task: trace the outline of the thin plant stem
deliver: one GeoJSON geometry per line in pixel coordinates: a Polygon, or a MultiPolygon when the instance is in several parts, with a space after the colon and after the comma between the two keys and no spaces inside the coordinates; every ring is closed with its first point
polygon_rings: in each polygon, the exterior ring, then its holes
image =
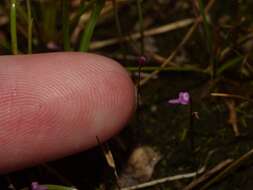
{"type": "Polygon", "coordinates": [[[70,39],[69,32],[70,28],[69,13],[69,0],[63,0],[63,18],[62,22],[64,43],[64,49],[65,51],[69,51],[71,49],[70,44],[70,39]]]}
{"type": "Polygon", "coordinates": [[[20,24],[26,24],[28,23],[28,19],[27,10],[26,11],[22,5],[21,6],[21,1],[16,1],[16,15],[18,15],[18,20],[19,20],[17,24],[17,25],[20,24]]]}
{"type": "Polygon", "coordinates": [[[85,12],[93,6],[96,2],[96,0],[91,0],[87,2],[85,1],[87,0],[82,0],[80,4],[80,6],[77,14],[75,14],[75,15],[71,20],[71,25],[73,25],[77,23],[80,18],[84,13],[85,12]]]}
{"type": "MultiPolygon", "coordinates": [[[[161,69],[161,71],[168,71],[185,72],[193,72],[202,73],[208,75],[209,75],[209,71],[205,70],[202,70],[198,68],[192,67],[175,67],[177,66],[169,67],[164,67],[162,68],[158,66],[145,66],[147,67],[142,67],[141,71],[150,72],[152,72],[158,69],[161,69]]],[[[140,67],[126,67],[127,70],[131,72],[138,72],[139,68],[140,67]]]]}
{"type": "Polygon", "coordinates": [[[126,56],[124,48],[124,41],[123,37],[122,30],[119,17],[118,10],[118,5],[117,0],[113,0],[112,3],[113,1],[113,7],[114,15],[115,23],[117,28],[118,34],[118,36],[120,40],[120,47],[123,54],[124,59],[126,56]]]}
{"type": "Polygon", "coordinates": [[[188,31],[182,40],[178,45],[176,48],[170,55],[157,70],[153,71],[149,76],[141,80],[140,83],[141,86],[148,82],[148,81],[156,75],[160,73],[159,72],[169,64],[179,51],[185,44],[190,38],[197,27],[198,26],[198,22],[195,22],[194,24],[188,31]]]}
{"type": "Polygon", "coordinates": [[[193,107],[192,103],[192,99],[190,96],[189,111],[190,126],[189,134],[190,132],[190,143],[191,149],[194,153],[194,145],[193,130],[193,123],[194,125],[193,121],[194,123],[193,118],[193,112],[192,107],[193,107]]]}
{"type": "Polygon", "coordinates": [[[210,28],[208,23],[204,8],[203,0],[199,0],[199,4],[201,16],[202,16],[203,20],[204,29],[206,34],[207,42],[208,51],[211,52],[212,45],[211,38],[210,28]]]}
{"type": "MultiPolygon", "coordinates": [[[[49,190],[78,190],[74,187],[70,187],[59,185],[45,184],[40,185],[44,187],[45,187],[49,190]]],[[[31,188],[25,187],[27,188],[23,188],[20,190],[28,190],[31,188]]]]}
{"type": "MultiPolygon", "coordinates": [[[[182,28],[186,27],[193,24],[194,23],[194,19],[192,18],[188,18],[186,19],[185,19],[166,24],[155,28],[149,29],[144,31],[144,35],[145,37],[150,36],[158,35],[172,31],[182,28]]],[[[114,45],[120,42],[119,38],[117,37],[118,38],[113,38],[104,40],[100,40],[92,43],[91,45],[91,49],[96,49],[103,48],[109,46],[114,45]]],[[[124,42],[127,41],[132,41],[137,40],[141,38],[140,32],[138,32],[125,36],[123,36],[122,39],[124,42]]]]}
{"type": "Polygon", "coordinates": [[[14,55],[17,54],[18,54],[17,36],[16,17],[16,0],[11,0],[10,15],[10,24],[11,36],[12,52],[14,55]]]}
{"type": "MultiPolygon", "coordinates": [[[[142,0],[137,0],[137,7],[139,23],[140,39],[140,52],[141,56],[144,56],[144,34],[143,19],[142,4],[142,0]]],[[[140,86],[141,78],[142,64],[138,63],[138,73],[137,90],[137,121],[140,125],[141,117],[140,106],[141,92],[141,84],[140,86]]]]}
{"type": "Polygon", "coordinates": [[[205,170],[205,167],[203,167],[198,170],[199,171],[189,173],[181,174],[172,176],[168,176],[163,178],[157,179],[142,183],[128,187],[124,187],[120,189],[123,190],[132,190],[143,189],[149,187],[155,189],[153,186],[160,184],[166,183],[167,182],[179,180],[183,179],[192,178],[196,177],[198,174],[202,174],[205,170]]]}
{"type": "Polygon", "coordinates": [[[140,30],[140,34],[141,38],[140,36],[141,43],[140,45],[141,55],[144,55],[144,33],[143,18],[142,4],[142,0],[137,0],[137,5],[138,15],[140,30]]]}
{"type": "Polygon", "coordinates": [[[118,182],[119,177],[117,172],[116,169],[116,165],[114,160],[113,155],[107,143],[103,144],[101,142],[98,136],[96,136],[97,142],[99,147],[100,147],[103,154],[109,167],[111,167],[112,168],[114,172],[114,176],[116,180],[116,184],[117,188],[118,189],[120,190],[120,186],[118,182]]]}
{"type": "Polygon", "coordinates": [[[11,45],[9,41],[4,38],[2,39],[1,40],[0,47],[6,50],[11,50],[11,45]]]}
{"type": "Polygon", "coordinates": [[[45,163],[43,165],[42,163],[40,167],[45,170],[46,170],[46,172],[53,176],[58,180],[59,180],[59,182],[65,186],[74,186],[68,178],[67,178],[63,175],[56,169],[45,163]]]}
{"type": "Polygon", "coordinates": [[[53,40],[55,36],[56,32],[57,13],[59,6],[58,8],[59,1],[40,1],[40,7],[42,15],[41,16],[42,21],[41,22],[42,31],[43,33],[42,40],[46,42],[46,43],[53,40]]]}
{"type": "Polygon", "coordinates": [[[198,167],[196,161],[197,163],[197,157],[195,151],[195,142],[194,125],[194,120],[193,107],[193,103],[191,95],[190,94],[189,110],[189,121],[190,119],[189,132],[190,148],[190,152],[191,150],[193,160],[192,161],[194,170],[195,169],[199,168],[198,167]]]}
{"type": "MultiPolygon", "coordinates": [[[[199,19],[197,19],[193,25],[188,31],[185,35],[181,42],[178,45],[175,49],[163,63],[158,69],[154,71],[148,76],[140,81],[140,84],[141,86],[145,84],[156,75],[171,62],[176,55],[179,51],[188,41],[196,29],[198,25],[202,20],[200,17],[199,19]]],[[[214,4],[215,0],[210,0],[208,4],[205,9],[205,12],[208,12],[212,6],[214,4]]]]}
{"type": "Polygon", "coordinates": [[[28,28],[28,51],[27,49],[29,55],[30,54],[32,53],[32,33],[33,21],[31,11],[31,4],[30,0],[26,0],[27,12],[28,26],[27,30],[28,28]]]}
{"type": "Polygon", "coordinates": [[[99,16],[101,11],[104,6],[105,2],[105,0],[97,0],[93,7],[91,15],[86,27],[82,36],[80,45],[79,50],[84,52],[88,50],[89,48],[90,43],[91,39],[92,36],[95,28],[95,26],[97,22],[98,16],[99,16]]]}
{"type": "Polygon", "coordinates": [[[69,187],[58,185],[46,184],[45,186],[50,190],[77,190],[77,189],[73,187],[69,187]]]}
{"type": "Polygon", "coordinates": [[[210,26],[207,20],[207,19],[204,6],[203,0],[198,0],[199,5],[200,13],[203,19],[203,23],[205,34],[205,36],[207,40],[207,45],[208,53],[210,57],[210,63],[212,67],[212,79],[214,79],[216,75],[216,61],[213,50],[212,39],[211,35],[210,26]]]}
{"type": "MultiPolygon", "coordinates": [[[[137,87],[137,94],[136,103],[137,107],[136,110],[137,122],[140,127],[141,125],[141,107],[140,102],[142,93],[141,92],[141,88],[140,84],[141,78],[141,69],[142,67],[140,63],[138,63],[138,72],[137,87]]],[[[140,132],[139,127],[137,130],[137,134],[135,135],[139,136],[137,138],[139,137],[140,132]]]]}
{"type": "Polygon", "coordinates": [[[207,171],[199,177],[194,179],[192,182],[182,189],[185,190],[190,190],[194,189],[201,184],[202,184],[210,178],[216,173],[218,173],[218,172],[223,170],[225,168],[234,161],[232,159],[229,159],[225,160],[221,162],[212,168],[208,171],[207,171]]]}
{"type": "Polygon", "coordinates": [[[222,179],[223,179],[227,176],[231,174],[234,174],[235,170],[237,169],[247,161],[253,156],[253,149],[252,149],[246,153],[232,163],[222,171],[210,180],[202,187],[201,186],[200,190],[204,190],[208,188],[215,183],[216,183],[222,179]]]}
{"type": "Polygon", "coordinates": [[[118,32],[120,39],[122,36],[122,31],[119,18],[118,9],[118,4],[116,0],[113,0],[113,6],[114,16],[115,22],[118,32]]]}

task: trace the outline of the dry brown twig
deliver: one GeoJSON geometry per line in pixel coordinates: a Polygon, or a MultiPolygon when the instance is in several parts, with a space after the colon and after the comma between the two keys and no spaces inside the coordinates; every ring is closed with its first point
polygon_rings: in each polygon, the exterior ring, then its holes
{"type": "Polygon", "coordinates": [[[253,102],[253,100],[243,96],[234,94],[224,93],[212,93],[209,95],[217,97],[232,98],[239,99],[251,102],[253,102]]]}
{"type": "Polygon", "coordinates": [[[228,98],[231,100],[226,99],[225,101],[229,111],[229,116],[228,123],[231,124],[234,132],[235,136],[239,136],[240,135],[239,130],[237,124],[237,115],[235,106],[235,102],[234,99],[239,99],[251,102],[253,102],[253,100],[246,97],[244,97],[240,95],[225,93],[211,93],[210,95],[215,97],[219,97],[228,98]]]}
{"type": "MultiPolygon", "coordinates": [[[[160,67],[160,68],[154,71],[147,77],[142,80],[141,80],[139,85],[141,86],[148,82],[149,80],[153,78],[153,76],[157,75],[162,69],[163,68],[167,66],[173,59],[179,51],[188,41],[192,35],[193,33],[196,29],[200,22],[202,22],[202,17],[198,17],[193,25],[188,31],[182,40],[179,44],[166,60],[164,62],[160,67]]],[[[210,0],[208,4],[205,9],[205,13],[207,14],[211,8],[215,1],[216,0],[210,0]]]]}
{"type": "Polygon", "coordinates": [[[183,179],[195,177],[199,174],[203,173],[205,171],[205,167],[202,167],[201,169],[196,172],[189,173],[172,176],[170,176],[163,178],[154,180],[144,183],[143,183],[136,185],[128,187],[122,188],[120,189],[123,190],[133,190],[145,188],[153,186],[164,183],[169,181],[173,181],[183,179]]]}
{"type": "MultiPolygon", "coordinates": [[[[75,44],[77,41],[79,36],[85,25],[88,21],[90,17],[90,12],[86,13],[82,15],[81,16],[77,25],[71,35],[71,43],[75,44]]],[[[103,16],[112,10],[112,6],[107,6],[102,9],[101,14],[103,16]]]]}
{"type": "Polygon", "coordinates": [[[162,69],[163,68],[170,64],[172,60],[176,55],[178,52],[189,39],[190,38],[192,34],[195,30],[198,24],[196,21],[193,26],[190,28],[185,36],[178,46],[176,48],[170,55],[163,63],[160,67],[161,68],[159,68],[151,73],[150,76],[145,78],[141,80],[139,85],[141,86],[148,82],[148,81],[153,78],[152,77],[158,74],[162,69]]]}
{"type": "MultiPolygon", "coordinates": [[[[183,20],[176,21],[172,23],[169,23],[159,27],[150,29],[144,31],[144,36],[146,37],[160,34],[164,33],[178,29],[186,27],[190,25],[195,22],[199,22],[198,23],[202,21],[202,17],[198,17],[197,19],[193,18],[181,19],[183,20]]],[[[108,39],[99,41],[92,42],[90,46],[90,49],[93,50],[116,44],[120,42],[121,40],[118,38],[110,38],[112,39],[108,39]]],[[[123,37],[122,40],[125,41],[135,40],[140,38],[141,37],[139,32],[123,37]]],[[[206,9],[206,13],[207,13],[213,4],[215,0],[211,0],[207,6],[206,9]]]]}
{"type": "MultiPolygon", "coordinates": [[[[188,18],[186,19],[185,19],[171,23],[155,28],[154,28],[147,30],[144,31],[144,37],[156,35],[167,32],[171,31],[188,26],[194,22],[194,19],[192,18],[188,18]]],[[[105,39],[107,40],[96,41],[91,43],[90,48],[92,50],[101,48],[116,44],[120,42],[120,39],[116,37],[117,38],[105,39]]],[[[141,36],[139,32],[126,36],[121,38],[123,39],[121,40],[126,41],[135,40],[140,39],[141,36]]]]}
{"type": "Polygon", "coordinates": [[[216,176],[209,181],[208,183],[203,186],[200,190],[204,190],[211,186],[213,184],[224,178],[225,176],[229,175],[232,171],[236,170],[239,166],[243,164],[243,162],[247,161],[249,158],[253,156],[253,149],[252,149],[246,153],[239,158],[233,162],[227,167],[216,176]]]}
{"type": "Polygon", "coordinates": [[[218,164],[210,170],[206,172],[198,178],[194,180],[182,190],[191,190],[208,179],[213,175],[226,167],[233,161],[232,159],[228,159],[224,161],[222,161],[222,162],[218,164]]]}
{"type": "Polygon", "coordinates": [[[231,99],[231,100],[226,99],[225,102],[227,106],[229,113],[228,123],[232,126],[233,131],[236,137],[240,136],[240,135],[237,123],[238,122],[236,109],[235,102],[235,101],[231,99]]]}
{"type": "MultiPolygon", "coordinates": [[[[77,41],[79,36],[85,25],[88,21],[90,17],[90,12],[85,12],[85,13],[81,15],[77,25],[71,35],[71,41],[74,45],[77,41]]],[[[103,18],[111,12],[113,11],[113,7],[112,2],[110,2],[108,1],[105,6],[102,10],[101,13],[101,17],[103,18]]],[[[120,4],[118,5],[122,5],[128,2],[127,0],[118,0],[116,1],[120,4]]],[[[74,17],[73,14],[72,17],[74,17]]]]}
{"type": "MultiPolygon", "coordinates": [[[[103,143],[102,145],[98,136],[96,136],[97,142],[101,149],[105,157],[107,163],[109,167],[111,167],[113,169],[114,175],[116,179],[116,183],[118,180],[118,174],[116,168],[116,166],[113,155],[108,145],[106,144],[103,145],[103,143]]],[[[119,186],[117,182],[116,184],[119,189],[119,186]]]]}

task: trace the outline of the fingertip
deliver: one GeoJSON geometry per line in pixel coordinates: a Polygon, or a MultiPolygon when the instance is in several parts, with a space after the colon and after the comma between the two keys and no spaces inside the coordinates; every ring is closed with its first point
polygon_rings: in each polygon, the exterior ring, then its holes
{"type": "Polygon", "coordinates": [[[135,106],[135,93],[134,86],[126,70],[116,62],[108,58],[98,55],[82,53],[50,53],[46,54],[9,56],[4,56],[0,57],[0,80],[2,81],[0,87],[0,103],[1,107],[0,116],[0,126],[2,132],[0,136],[1,149],[0,150],[0,170],[3,172],[10,171],[61,157],[87,149],[97,144],[96,135],[102,141],[106,140],[119,131],[126,123],[133,113],[135,106]]]}

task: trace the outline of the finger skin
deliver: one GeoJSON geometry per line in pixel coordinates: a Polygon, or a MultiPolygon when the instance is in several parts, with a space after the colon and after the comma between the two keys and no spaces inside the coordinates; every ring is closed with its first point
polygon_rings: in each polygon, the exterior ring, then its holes
{"type": "Polygon", "coordinates": [[[30,166],[46,161],[52,160],[84,150],[97,144],[96,135],[102,141],[106,140],[116,133],[124,126],[134,110],[135,95],[134,86],[128,74],[119,64],[112,60],[98,55],[81,53],[50,53],[46,54],[23,55],[11,56],[0,56],[0,173],[4,173],[30,166]]]}

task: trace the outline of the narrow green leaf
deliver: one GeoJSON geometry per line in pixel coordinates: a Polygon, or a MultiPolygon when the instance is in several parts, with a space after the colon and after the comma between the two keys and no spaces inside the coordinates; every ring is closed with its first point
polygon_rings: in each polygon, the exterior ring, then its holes
{"type": "Polygon", "coordinates": [[[212,46],[211,35],[209,23],[208,24],[207,18],[205,12],[204,3],[203,5],[203,0],[199,0],[200,13],[203,19],[204,28],[207,40],[207,45],[209,53],[212,51],[212,46]]]}
{"type": "Polygon", "coordinates": [[[62,24],[63,30],[64,49],[65,51],[69,51],[71,49],[70,45],[70,41],[69,32],[70,28],[69,13],[69,0],[63,0],[63,18],[62,22],[63,22],[62,24]]]}
{"type": "Polygon", "coordinates": [[[32,32],[33,22],[31,12],[31,4],[30,0],[26,0],[27,12],[28,28],[27,27],[28,33],[28,53],[31,54],[32,52],[32,32]]]}
{"type": "MultiPolygon", "coordinates": [[[[77,189],[73,187],[69,187],[60,185],[44,184],[42,184],[40,185],[48,188],[48,190],[77,190],[77,189]]],[[[20,190],[29,190],[29,188],[27,187],[23,188],[20,190]]]]}
{"type": "Polygon", "coordinates": [[[140,47],[141,55],[144,55],[144,32],[143,17],[142,4],[142,0],[137,0],[137,6],[138,14],[139,24],[139,28],[141,39],[140,37],[141,41],[141,45],[140,47]]]}
{"type": "Polygon", "coordinates": [[[211,33],[210,24],[209,24],[206,16],[205,9],[204,5],[203,0],[198,0],[199,4],[200,13],[203,19],[203,23],[204,27],[205,35],[207,46],[208,53],[210,57],[210,63],[212,66],[212,76],[210,76],[214,79],[217,73],[216,72],[217,59],[216,58],[213,51],[213,41],[211,33]]]}
{"type": "Polygon", "coordinates": [[[56,30],[57,20],[57,11],[62,7],[59,7],[59,1],[40,1],[41,20],[40,24],[42,28],[43,37],[42,35],[43,41],[47,42],[52,40],[55,39],[56,30]]]}
{"type": "Polygon", "coordinates": [[[55,185],[47,184],[45,185],[48,189],[49,190],[77,190],[77,189],[73,187],[69,187],[60,185],[55,185]]]}
{"type": "Polygon", "coordinates": [[[228,61],[221,66],[219,68],[217,71],[217,75],[221,75],[224,71],[240,63],[241,63],[241,62],[243,59],[243,57],[239,56],[241,57],[237,57],[233,59],[228,61]]]}
{"type": "Polygon", "coordinates": [[[79,51],[83,51],[84,52],[88,50],[90,43],[95,27],[95,26],[97,22],[98,16],[99,16],[102,9],[105,3],[105,0],[97,0],[93,7],[92,12],[86,27],[83,33],[80,44],[79,51]]]}
{"type": "Polygon", "coordinates": [[[80,18],[82,14],[83,14],[93,6],[96,2],[96,0],[91,0],[87,2],[85,1],[87,0],[82,0],[81,4],[80,4],[78,12],[71,20],[71,24],[76,24],[80,18]]]}
{"type": "Polygon", "coordinates": [[[18,53],[17,36],[16,19],[16,0],[11,0],[10,15],[10,24],[11,36],[12,52],[13,54],[17,54],[18,53]]]}

